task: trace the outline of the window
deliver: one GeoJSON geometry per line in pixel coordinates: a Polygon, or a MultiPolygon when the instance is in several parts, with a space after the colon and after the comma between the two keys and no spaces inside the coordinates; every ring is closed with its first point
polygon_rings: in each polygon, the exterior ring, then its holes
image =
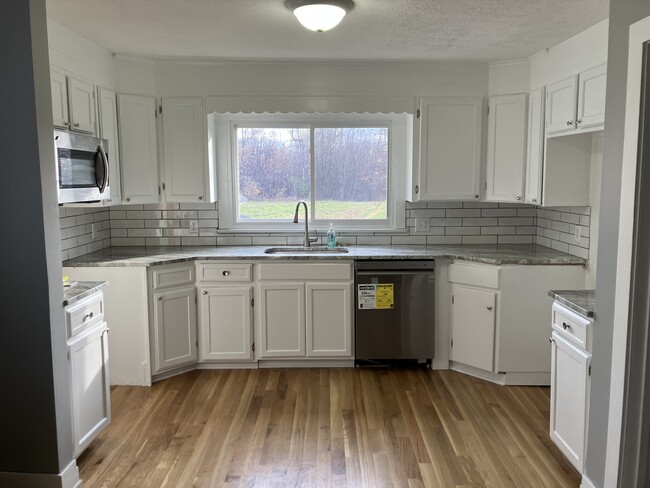
{"type": "Polygon", "coordinates": [[[306,201],[309,208],[309,217],[312,228],[326,229],[331,221],[338,229],[352,231],[395,229],[404,227],[403,192],[395,187],[404,181],[404,169],[397,170],[406,159],[404,123],[394,116],[380,115],[257,115],[217,116],[222,119],[217,125],[216,145],[230,143],[230,148],[221,151],[219,171],[231,185],[224,185],[220,178],[220,230],[297,231],[292,222],[296,203],[300,200],[306,201]],[[404,154],[396,154],[395,145],[404,149],[404,154]],[[401,207],[401,219],[395,216],[401,207]]]}

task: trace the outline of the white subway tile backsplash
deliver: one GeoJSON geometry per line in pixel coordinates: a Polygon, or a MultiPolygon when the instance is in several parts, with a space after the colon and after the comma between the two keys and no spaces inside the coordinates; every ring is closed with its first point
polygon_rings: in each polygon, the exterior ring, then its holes
{"type": "Polygon", "coordinates": [[[481,217],[481,209],[446,209],[446,217],[450,218],[457,217],[481,217]]]}
{"type": "Polygon", "coordinates": [[[497,236],[477,235],[468,235],[466,236],[462,236],[462,244],[472,245],[479,244],[485,244],[483,245],[492,244],[498,244],[497,236]]]}

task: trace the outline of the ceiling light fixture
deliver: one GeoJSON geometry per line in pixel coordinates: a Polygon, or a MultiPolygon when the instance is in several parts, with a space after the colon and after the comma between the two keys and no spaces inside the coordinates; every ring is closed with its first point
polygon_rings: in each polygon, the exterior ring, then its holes
{"type": "Polygon", "coordinates": [[[352,0],[287,0],[285,4],[288,9],[292,11],[302,25],[308,29],[318,32],[323,32],[331,29],[338,25],[346,14],[355,6],[352,0]]]}

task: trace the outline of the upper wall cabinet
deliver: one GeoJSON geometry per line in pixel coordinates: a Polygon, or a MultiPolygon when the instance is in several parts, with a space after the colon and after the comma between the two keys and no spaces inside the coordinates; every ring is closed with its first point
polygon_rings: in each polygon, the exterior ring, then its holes
{"type": "Polygon", "coordinates": [[[486,172],[486,201],[515,202],[523,201],[524,191],[524,180],[526,160],[526,152],[527,94],[517,94],[491,97],[489,104],[488,129],[488,146],[486,172]]]}
{"type": "Polygon", "coordinates": [[[526,172],[525,203],[540,205],[541,203],[542,180],[544,151],[544,115],[545,87],[529,92],[528,111],[528,128],[527,139],[526,172]]]}
{"type": "Polygon", "coordinates": [[[137,204],[142,203],[159,203],[160,192],[158,173],[156,117],[156,105],[154,97],[117,94],[118,123],[122,184],[122,198],[125,203],[137,204]]]}
{"type": "Polygon", "coordinates": [[[205,124],[202,101],[201,97],[170,97],[162,99],[163,155],[163,164],[164,172],[161,184],[164,197],[167,202],[194,202],[206,200],[206,182],[207,164],[205,155],[204,140],[205,124]]]}
{"type": "Polygon", "coordinates": [[[413,179],[410,190],[410,201],[445,200],[479,200],[480,193],[482,133],[483,99],[479,97],[458,98],[440,97],[433,97],[420,99],[420,131],[415,131],[416,141],[414,154],[420,156],[414,158],[413,179]]]}
{"type": "Polygon", "coordinates": [[[109,177],[111,196],[110,203],[117,204],[121,204],[121,192],[120,169],[117,112],[116,100],[114,92],[102,87],[98,87],[97,91],[98,97],[98,107],[99,137],[108,140],[108,156],[110,164],[110,172],[109,177]]]}
{"type": "Polygon", "coordinates": [[[95,134],[95,105],[94,86],[92,82],[67,73],[57,68],[51,67],[51,89],[54,127],[85,133],[95,134]]]}
{"type": "Polygon", "coordinates": [[[548,86],[546,94],[546,131],[547,137],[562,135],[584,131],[598,130],[603,128],[605,113],[606,83],[606,65],[604,64],[582,72],[578,75],[559,81],[548,86]]]}

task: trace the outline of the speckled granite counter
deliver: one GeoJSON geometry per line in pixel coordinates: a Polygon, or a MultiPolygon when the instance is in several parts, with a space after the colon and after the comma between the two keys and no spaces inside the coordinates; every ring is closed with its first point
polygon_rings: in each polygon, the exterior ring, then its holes
{"type": "Polygon", "coordinates": [[[105,266],[138,267],[185,262],[196,260],[353,260],[420,259],[458,259],[489,264],[550,265],[572,264],[585,265],[587,260],[538,245],[477,245],[455,246],[432,245],[428,246],[348,246],[349,253],[297,253],[265,254],[266,246],[172,247],[112,247],[63,262],[64,267],[98,267],[105,266]]]}
{"type": "Polygon", "coordinates": [[[108,285],[108,281],[78,281],[68,286],[64,286],[64,298],[63,305],[67,306],[80,300],[94,293],[108,285]]]}
{"type": "Polygon", "coordinates": [[[557,301],[571,310],[587,318],[591,318],[594,316],[595,300],[595,290],[552,290],[547,293],[557,301]]]}

